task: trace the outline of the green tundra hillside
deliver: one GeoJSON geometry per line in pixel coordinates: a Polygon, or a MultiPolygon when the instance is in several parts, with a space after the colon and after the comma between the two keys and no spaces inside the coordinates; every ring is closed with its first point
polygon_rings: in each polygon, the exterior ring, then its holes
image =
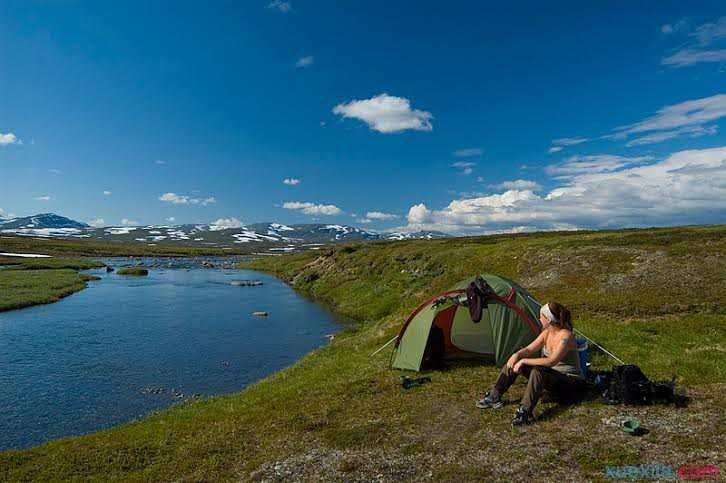
{"type": "MultiPolygon", "coordinates": [[[[726,459],[721,447],[726,407],[726,306],[726,226],[604,232],[554,233],[346,245],[291,255],[253,260],[246,267],[273,273],[356,323],[295,365],[234,395],[185,403],[133,423],[91,435],[52,442],[29,450],[0,453],[0,480],[46,479],[245,480],[457,480],[566,480],[605,479],[607,466],[662,464],[674,469],[683,464],[718,464],[723,470],[726,459]],[[398,373],[389,369],[390,348],[371,358],[371,353],[397,333],[406,315],[423,300],[479,272],[494,272],[516,280],[542,301],[556,300],[572,308],[575,326],[629,362],[640,365],[653,379],[675,377],[692,399],[687,407],[658,406],[644,407],[608,406],[596,399],[568,408],[545,402],[537,407],[538,424],[520,429],[511,429],[510,420],[524,387],[519,381],[508,394],[504,409],[485,411],[476,409],[473,402],[493,383],[497,369],[480,363],[453,363],[447,370],[429,372],[431,383],[404,391],[398,373]],[[636,416],[649,431],[642,437],[629,436],[617,426],[623,416],[636,416]]],[[[604,367],[609,361],[599,356],[597,364],[604,367]]]]}

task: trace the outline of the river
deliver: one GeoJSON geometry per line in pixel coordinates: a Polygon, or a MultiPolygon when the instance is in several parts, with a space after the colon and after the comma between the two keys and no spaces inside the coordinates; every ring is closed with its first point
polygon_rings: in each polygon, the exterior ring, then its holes
{"type": "Polygon", "coordinates": [[[56,303],[0,313],[0,450],[26,447],[56,438],[87,433],[143,417],[150,412],[190,398],[231,393],[293,363],[312,349],[327,343],[326,335],[336,332],[342,327],[330,312],[299,295],[276,278],[252,271],[203,268],[191,263],[190,268],[151,269],[148,277],[132,277],[96,270],[90,272],[103,278],[89,283],[88,288],[56,303]],[[247,287],[233,286],[232,280],[261,280],[264,285],[247,287]],[[252,315],[256,310],[269,312],[266,318],[252,315]]]}

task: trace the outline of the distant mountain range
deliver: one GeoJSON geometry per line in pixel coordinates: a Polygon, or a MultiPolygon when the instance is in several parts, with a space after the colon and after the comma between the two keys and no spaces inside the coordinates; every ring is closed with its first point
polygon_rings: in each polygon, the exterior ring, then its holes
{"type": "Polygon", "coordinates": [[[151,245],[162,244],[175,244],[210,247],[231,247],[251,243],[261,243],[269,246],[270,251],[291,251],[298,248],[313,248],[320,245],[335,242],[444,238],[450,236],[444,233],[435,231],[423,231],[411,233],[379,233],[345,225],[333,224],[299,224],[287,225],[276,223],[259,223],[230,228],[225,226],[209,224],[153,225],[139,226],[95,227],[52,213],[47,213],[24,217],[6,219],[0,218],[0,233],[40,237],[65,238],[82,238],[101,241],[140,242],[151,245]]]}

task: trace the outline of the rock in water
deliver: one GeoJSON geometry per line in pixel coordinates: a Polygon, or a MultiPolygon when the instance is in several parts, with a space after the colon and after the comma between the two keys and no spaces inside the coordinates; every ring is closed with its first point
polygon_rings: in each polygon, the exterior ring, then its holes
{"type": "Polygon", "coordinates": [[[269,313],[265,311],[257,311],[252,313],[253,316],[258,316],[265,317],[269,315],[269,313]]]}
{"type": "Polygon", "coordinates": [[[235,280],[230,282],[230,285],[237,286],[259,286],[263,285],[263,282],[258,280],[235,280]]]}

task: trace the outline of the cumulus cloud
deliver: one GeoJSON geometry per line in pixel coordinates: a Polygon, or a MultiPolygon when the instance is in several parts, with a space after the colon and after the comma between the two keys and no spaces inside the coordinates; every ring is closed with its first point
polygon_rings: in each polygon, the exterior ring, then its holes
{"type": "Polygon", "coordinates": [[[283,203],[283,208],[291,210],[297,210],[309,215],[325,215],[327,216],[338,215],[344,212],[341,209],[334,205],[328,204],[317,204],[309,202],[296,202],[287,202],[283,203]]]}
{"type": "Polygon", "coordinates": [[[407,217],[408,223],[411,225],[423,224],[429,222],[431,217],[431,211],[427,208],[425,204],[421,203],[410,207],[407,217]]]}
{"type": "Polygon", "coordinates": [[[193,197],[186,195],[182,195],[176,194],[172,192],[167,193],[163,194],[158,198],[161,201],[170,203],[174,204],[191,205],[199,205],[206,206],[213,203],[216,203],[216,198],[212,196],[205,198],[199,198],[193,197]]]}
{"type": "Polygon", "coordinates": [[[604,155],[578,155],[572,156],[560,163],[551,165],[545,167],[545,172],[550,175],[564,178],[587,174],[612,172],[627,166],[645,162],[653,159],[649,156],[631,157],[627,157],[612,155],[604,155]]]}
{"type": "MultiPolygon", "coordinates": [[[[720,42],[726,37],[726,15],[713,22],[706,23],[696,27],[693,31],[688,34],[690,40],[680,47],[672,54],[662,59],[661,64],[676,67],[684,67],[693,65],[699,63],[707,63],[722,62],[726,61],[726,48],[709,48],[713,43],[720,42]]],[[[671,34],[677,31],[675,27],[668,25],[664,25],[661,30],[665,33],[671,34]]]]}
{"type": "Polygon", "coordinates": [[[236,218],[232,217],[230,218],[220,218],[212,222],[210,228],[213,231],[226,229],[237,228],[241,228],[244,226],[242,222],[236,218]]]}
{"type": "Polygon", "coordinates": [[[102,195],[109,196],[113,193],[112,192],[108,190],[104,190],[102,195]]]}
{"type": "Polygon", "coordinates": [[[266,8],[279,12],[284,13],[288,13],[292,10],[292,6],[290,2],[279,0],[274,0],[268,4],[266,8]]]}
{"type": "Polygon", "coordinates": [[[125,226],[137,226],[139,225],[138,221],[127,218],[123,218],[121,221],[121,224],[125,226]]]}
{"type": "Polygon", "coordinates": [[[16,137],[17,136],[13,133],[0,133],[0,146],[2,146],[14,144],[22,144],[22,141],[16,137]]]}
{"type": "Polygon", "coordinates": [[[463,148],[465,149],[460,149],[453,152],[453,156],[458,157],[468,157],[481,156],[484,151],[482,148],[463,148]]]}
{"type": "Polygon", "coordinates": [[[470,162],[466,162],[460,161],[461,162],[456,162],[451,165],[451,167],[458,169],[462,175],[468,175],[472,174],[473,170],[477,163],[470,162]]]}
{"type": "Polygon", "coordinates": [[[496,189],[511,190],[529,190],[536,191],[540,189],[540,185],[533,181],[521,179],[516,179],[518,180],[506,181],[495,185],[491,185],[491,187],[496,189]]]}
{"type": "Polygon", "coordinates": [[[383,221],[392,220],[398,218],[398,215],[377,211],[370,211],[366,213],[366,218],[370,220],[379,220],[383,221]]]}
{"type": "Polygon", "coordinates": [[[286,185],[294,186],[300,184],[301,180],[296,178],[285,178],[282,182],[286,185]]]}
{"type": "Polygon", "coordinates": [[[164,219],[166,220],[164,221],[170,222],[174,222],[176,221],[175,217],[168,217],[164,219]]]}
{"type": "Polygon", "coordinates": [[[49,201],[51,200],[51,196],[47,195],[44,195],[33,198],[37,201],[49,201]]]}
{"type": "Polygon", "coordinates": [[[303,68],[311,66],[314,64],[315,60],[314,56],[306,56],[298,59],[295,65],[298,68],[303,68]]]}
{"type": "Polygon", "coordinates": [[[89,225],[96,228],[104,227],[105,226],[105,222],[103,218],[96,218],[88,222],[89,225]]]}
{"type": "Polygon", "coordinates": [[[411,108],[411,102],[405,98],[392,96],[383,93],[369,99],[355,100],[337,105],[333,109],[333,113],[342,117],[358,119],[364,122],[373,130],[383,133],[393,133],[407,130],[432,131],[432,125],[430,121],[433,117],[430,112],[411,108]]]}
{"type": "Polygon", "coordinates": [[[452,201],[441,210],[431,210],[423,204],[413,205],[409,211],[407,231],[426,229],[464,234],[531,230],[626,227],[702,223],[722,223],[726,221],[726,147],[680,151],[660,160],[650,162],[613,160],[609,163],[587,167],[574,166],[558,187],[541,196],[530,190],[510,190],[494,195],[452,201]]]}

